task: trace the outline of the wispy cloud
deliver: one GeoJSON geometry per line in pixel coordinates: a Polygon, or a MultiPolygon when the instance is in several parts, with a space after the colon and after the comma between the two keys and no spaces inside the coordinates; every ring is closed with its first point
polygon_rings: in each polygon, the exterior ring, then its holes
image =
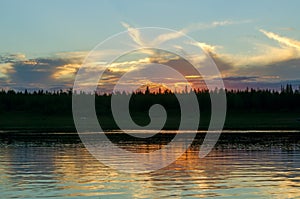
{"type": "Polygon", "coordinates": [[[182,37],[186,34],[184,33],[188,33],[184,30],[180,30],[180,31],[164,34],[160,35],[153,41],[154,45],[154,46],[170,40],[171,40],[182,37]]]}
{"type": "MultiPolygon", "coordinates": [[[[189,26],[175,32],[170,33],[162,34],[157,37],[152,41],[147,41],[150,42],[154,46],[170,40],[185,36],[187,33],[198,30],[209,29],[218,27],[223,26],[235,25],[236,24],[250,23],[253,21],[249,20],[236,21],[230,20],[224,20],[220,21],[214,21],[210,23],[197,23],[189,25],[189,26]]],[[[120,22],[127,30],[130,36],[133,40],[134,42],[140,46],[145,46],[146,43],[141,36],[139,29],[135,28],[124,22],[120,22]]]]}
{"type": "Polygon", "coordinates": [[[254,46],[256,50],[256,54],[231,54],[223,53],[217,54],[221,59],[230,63],[237,69],[241,67],[252,66],[265,66],[287,61],[289,60],[296,59],[300,58],[300,41],[286,37],[281,36],[275,33],[267,31],[260,29],[259,31],[265,35],[268,38],[278,42],[279,45],[272,45],[265,43],[259,42],[261,43],[255,43],[254,46]]]}
{"type": "Polygon", "coordinates": [[[123,26],[124,27],[127,29],[130,36],[135,42],[138,46],[143,46],[141,47],[145,46],[145,44],[141,37],[139,30],[130,26],[130,25],[124,22],[121,22],[121,23],[123,26]]]}
{"type": "Polygon", "coordinates": [[[216,51],[218,48],[222,48],[223,47],[219,46],[208,44],[204,42],[195,42],[191,44],[199,47],[205,51],[211,53],[216,53],[216,51]]]}
{"type": "Polygon", "coordinates": [[[292,59],[298,57],[298,52],[297,52],[293,49],[276,47],[264,44],[256,44],[257,52],[258,53],[252,54],[229,54],[225,53],[221,54],[218,54],[218,57],[227,62],[238,68],[240,67],[251,66],[263,66],[278,62],[280,62],[292,59]]]}
{"type": "Polygon", "coordinates": [[[289,39],[291,38],[281,36],[272,32],[269,32],[262,29],[258,30],[261,32],[269,38],[274,40],[285,46],[293,47],[294,48],[298,50],[300,50],[300,41],[295,40],[293,39],[289,39]]]}
{"type": "Polygon", "coordinates": [[[202,30],[215,28],[225,26],[236,25],[241,24],[250,23],[253,21],[251,20],[242,20],[238,21],[230,20],[222,20],[218,21],[214,21],[210,23],[194,23],[183,29],[185,33],[186,32],[189,32],[198,30],[202,30]]]}
{"type": "Polygon", "coordinates": [[[148,41],[143,38],[142,37],[139,29],[131,26],[128,24],[124,22],[121,22],[121,23],[127,30],[129,35],[136,44],[140,47],[156,46],[164,42],[181,37],[185,35],[186,31],[186,30],[183,29],[175,32],[169,32],[165,34],[158,35],[154,40],[148,41]]]}

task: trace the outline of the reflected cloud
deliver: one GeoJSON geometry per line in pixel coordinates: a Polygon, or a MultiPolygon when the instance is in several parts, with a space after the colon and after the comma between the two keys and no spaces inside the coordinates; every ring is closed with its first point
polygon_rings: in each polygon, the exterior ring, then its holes
{"type": "MultiPolygon", "coordinates": [[[[5,198],[60,197],[85,197],[89,196],[98,197],[111,196],[116,193],[116,197],[136,197],[145,198],[150,196],[155,198],[168,197],[194,197],[225,196],[232,197],[237,196],[243,198],[259,194],[261,197],[273,195],[280,197],[287,197],[296,198],[300,196],[299,189],[299,169],[300,161],[298,153],[299,147],[296,143],[289,142],[288,146],[282,145],[282,137],[278,136],[271,145],[259,141],[255,144],[237,142],[228,140],[221,140],[215,149],[211,151],[209,155],[202,159],[199,158],[199,144],[203,142],[200,138],[183,154],[174,162],[166,167],[150,173],[138,174],[121,173],[106,166],[93,157],[81,143],[49,143],[45,142],[43,147],[38,143],[27,142],[28,144],[16,142],[12,145],[1,147],[0,160],[0,184],[1,196],[5,198]]],[[[156,143],[141,141],[116,142],[117,145],[134,153],[148,153],[165,146],[166,142],[162,139],[158,139],[156,143]]],[[[182,144],[178,142],[172,149],[173,153],[177,153],[182,144]]],[[[115,165],[120,164],[120,160],[115,158],[115,165]]],[[[129,157],[125,156],[121,157],[130,161],[129,157]]],[[[104,141],[97,144],[106,144],[104,141]]],[[[171,154],[162,154],[166,157],[171,154]]]]}

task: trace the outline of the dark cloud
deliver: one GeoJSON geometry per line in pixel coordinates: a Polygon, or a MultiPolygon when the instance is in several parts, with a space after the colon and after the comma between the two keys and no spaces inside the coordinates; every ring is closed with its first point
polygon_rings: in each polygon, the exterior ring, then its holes
{"type": "Polygon", "coordinates": [[[233,63],[231,63],[222,59],[215,53],[209,52],[210,57],[211,57],[217,66],[220,71],[221,72],[225,72],[233,68],[233,63]]]}
{"type": "Polygon", "coordinates": [[[300,81],[300,79],[296,79],[294,80],[281,80],[272,82],[262,81],[251,81],[247,82],[239,81],[232,81],[224,80],[225,87],[228,89],[244,89],[248,87],[248,88],[261,89],[268,89],[280,91],[281,87],[282,86],[286,86],[284,85],[290,84],[292,85],[294,89],[299,89],[300,81]]]}
{"type": "Polygon", "coordinates": [[[230,77],[226,77],[222,79],[225,81],[240,81],[238,82],[243,81],[247,81],[251,80],[252,81],[257,79],[259,77],[257,76],[232,76],[230,77]]]}
{"type": "Polygon", "coordinates": [[[289,79],[296,79],[300,78],[300,59],[292,59],[290,60],[285,61],[281,62],[278,62],[270,65],[264,66],[266,67],[261,70],[265,73],[267,73],[271,75],[276,75],[280,77],[280,78],[289,79]]]}
{"type": "Polygon", "coordinates": [[[300,78],[300,59],[292,59],[290,60],[273,63],[268,65],[266,65],[246,66],[240,67],[234,71],[234,75],[241,76],[250,76],[264,77],[266,76],[273,77],[275,78],[274,79],[270,78],[269,81],[272,81],[277,80],[275,81],[283,80],[287,80],[291,79],[291,80],[300,78]],[[277,78],[276,80],[275,77],[277,78]]]}
{"type": "Polygon", "coordinates": [[[72,86],[73,79],[64,79],[53,79],[53,74],[57,71],[60,66],[77,63],[81,64],[81,60],[77,59],[76,57],[72,58],[68,57],[69,58],[58,57],[46,58],[26,59],[24,55],[18,54],[16,55],[2,55],[0,58],[0,63],[4,64],[9,63],[13,69],[7,71],[6,78],[2,78],[0,82],[2,88],[11,88],[17,90],[31,89],[35,90],[40,89],[45,89],[50,90],[54,88],[57,89],[63,89],[72,86]]]}
{"type": "Polygon", "coordinates": [[[13,64],[14,72],[10,73],[9,75],[12,81],[22,85],[24,84],[37,83],[49,83],[50,78],[51,74],[51,70],[56,66],[50,65],[49,65],[43,70],[45,66],[43,65],[38,64],[40,63],[35,64],[23,62],[18,62],[13,64]]]}

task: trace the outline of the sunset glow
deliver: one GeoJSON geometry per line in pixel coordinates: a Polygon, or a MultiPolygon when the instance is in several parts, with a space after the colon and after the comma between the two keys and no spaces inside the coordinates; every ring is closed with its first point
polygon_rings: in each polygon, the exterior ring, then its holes
{"type": "MultiPolygon", "coordinates": [[[[243,89],[247,87],[280,89],[280,85],[288,83],[297,86],[300,82],[299,78],[300,40],[297,19],[297,12],[292,11],[297,7],[298,1],[292,1],[294,6],[268,1],[260,2],[261,6],[255,6],[255,15],[249,11],[257,2],[241,4],[237,2],[233,8],[223,1],[197,2],[183,5],[179,2],[172,2],[173,9],[166,10],[157,6],[155,16],[149,15],[155,4],[149,2],[145,4],[129,2],[121,6],[115,2],[106,2],[99,6],[91,6],[77,2],[72,2],[74,13],[87,12],[81,15],[69,14],[65,11],[71,2],[67,1],[59,3],[59,8],[54,12],[54,8],[57,3],[40,3],[18,2],[19,6],[16,10],[24,19],[13,16],[14,12],[10,12],[11,5],[14,1],[0,3],[2,28],[0,35],[2,39],[0,43],[1,47],[0,54],[0,82],[3,88],[9,88],[19,90],[26,88],[31,89],[66,89],[72,84],[76,73],[91,49],[112,35],[122,31],[128,31],[137,48],[142,47],[148,38],[142,38],[137,28],[154,26],[174,29],[179,33],[161,35],[153,41],[153,45],[179,38],[186,34],[197,41],[193,45],[200,47],[215,61],[225,79],[225,87],[243,89]],[[212,6],[215,8],[214,15],[210,15],[207,9],[212,6]],[[182,19],[176,14],[179,8],[183,8],[180,15],[182,19]],[[288,8],[289,12],[274,12],[288,8]],[[164,20],[157,20],[165,16],[170,16],[164,20]],[[44,10],[38,13],[39,17],[35,15],[37,10],[44,10]],[[266,13],[266,8],[273,11],[266,13]],[[55,13],[54,18],[48,17],[55,13]],[[64,20],[57,20],[58,16],[64,20]],[[128,17],[122,18],[125,13],[128,17]],[[144,13],[145,17],[139,17],[144,13]],[[26,29],[22,28],[26,23],[26,29]]],[[[152,55],[146,56],[130,60],[121,60],[112,64],[110,68],[110,77],[116,77],[121,72],[126,72],[136,70],[140,63],[166,63],[166,61],[152,55]]],[[[188,75],[190,79],[197,79],[188,75]]],[[[180,81],[175,84],[180,86],[180,81]]],[[[101,52],[108,54],[112,52],[101,52]]],[[[168,82],[161,82],[162,85],[168,82]]]]}

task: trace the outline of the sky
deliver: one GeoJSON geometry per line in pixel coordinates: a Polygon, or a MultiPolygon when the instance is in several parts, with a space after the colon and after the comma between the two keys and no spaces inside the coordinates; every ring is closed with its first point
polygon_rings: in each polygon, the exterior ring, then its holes
{"type": "MultiPolygon", "coordinates": [[[[159,0],[145,1],[131,0],[119,1],[115,0],[101,1],[91,0],[87,1],[71,0],[47,0],[43,1],[33,0],[1,0],[0,5],[0,88],[21,90],[28,89],[46,89],[50,90],[72,88],[76,73],[83,64],[84,60],[90,51],[101,42],[122,31],[128,31],[133,41],[140,45],[137,41],[137,28],[150,27],[158,27],[171,29],[183,33],[197,41],[199,46],[214,60],[220,72],[226,87],[230,89],[243,89],[247,87],[260,88],[280,89],[281,85],[290,83],[296,88],[300,83],[300,38],[299,13],[300,1],[296,0],[255,0],[251,1],[229,0],[191,1],[167,0],[163,1],[159,0]]],[[[116,64],[114,70],[110,70],[105,78],[110,85],[120,78],[119,65],[116,64]]],[[[136,58],[135,63],[126,62],[127,72],[136,72],[142,70],[137,67],[141,61],[141,57],[130,55],[136,58]]],[[[168,87],[172,84],[161,80],[160,85],[168,87]]],[[[102,85],[105,91],[106,82],[104,81],[102,85]]],[[[171,62],[169,60],[164,60],[162,64],[171,62]]],[[[177,59],[179,64],[183,60],[177,59]]],[[[138,82],[144,84],[148,81],[138,82]]],[[[153,57],[153,53],[148,55],[153,57]]],[[[156,67],[156,71],[161,70],[156,67]]],[[[183,63],[182,68],[186,67],[183,63]]]]}

